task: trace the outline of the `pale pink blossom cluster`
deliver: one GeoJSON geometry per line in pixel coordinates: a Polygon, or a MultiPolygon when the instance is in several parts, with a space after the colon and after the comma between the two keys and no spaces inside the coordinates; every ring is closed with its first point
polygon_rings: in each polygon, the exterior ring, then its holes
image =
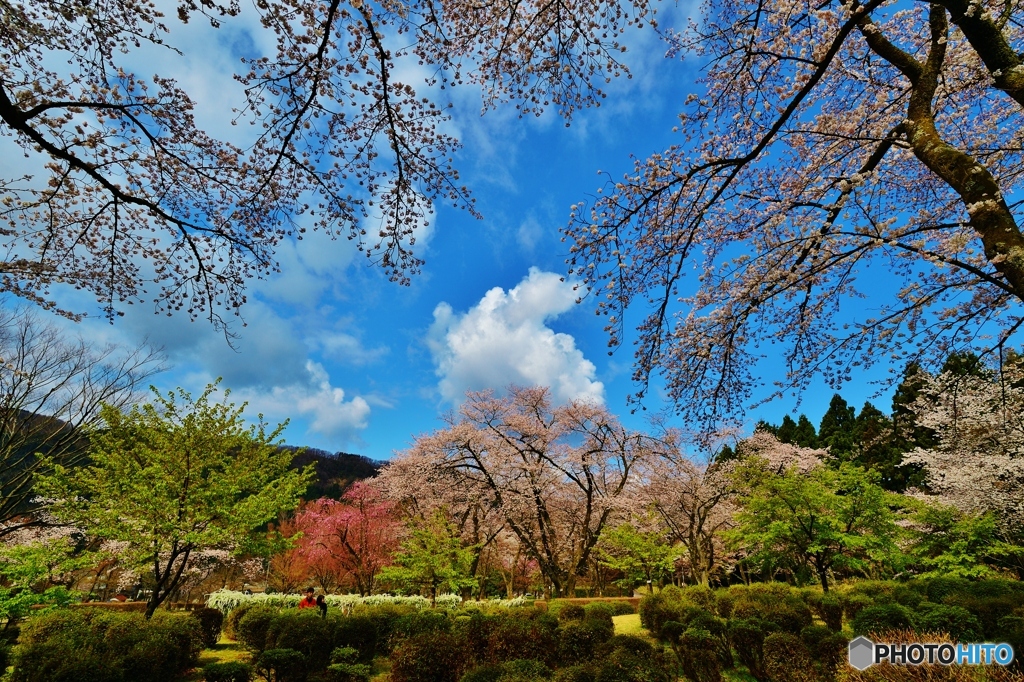
{"type": "Polygon", "coordinates": [[[940,444],[930,449],[916,449],[907,455],[904,463],[924,466],[930,496],[968,512],[990,511],[996,514],[1000,524],[1006,527],[1024,528],[1024,386],[1024,373],[1017,363],[1006,363],[1001,373],[994,376],[960,376],[948,373],[935,377],[925,377],[921,395],[914,405],[919,425],[935,430],[940,444]]]}

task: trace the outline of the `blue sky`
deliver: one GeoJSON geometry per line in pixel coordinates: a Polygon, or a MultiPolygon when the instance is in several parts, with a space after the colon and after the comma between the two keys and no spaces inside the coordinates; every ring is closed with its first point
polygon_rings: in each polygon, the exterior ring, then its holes
{"type": "MultiPolygon", "coordinates": [[[[602,107],[580,112],[568,127],[554,114],[520,120],[509,110],[490,111],[481,118],[479,93],[464,87],[454,95],[451,128],[465,145],[454,158],[464,181],[473,191],[484,219],[438,204],[434,222],[418,236],[427,263],[409,288],[392,284],[349,243],[313,235],[283,244],[278,253],[282,273],[253,284],[233,349],[206,321],[154,315],[149,304],[133,306],[113,327],[102,320],[95,302],[64,292],[60,301],[95,316],[77,325],[57,321],[96,343],[138,344],[145,339],[164,348],[171,368],[154,379],[160,389],[182,386],[197,392],[217,376],[255,411],[276,422],[290,417],[289,443],[360,453],[380,460],[409,445],[415,435],[439,427],[438,416],[454,407],[466,389],[501,388],[513,382],[550,384],[557,399],[585,396],[602,401],[633,428],[645,428],[642,416],[629,416],[625,398],[631,391],[631,349],[627,344],[609,357],[602,323],[588,300],[577,306],[571,282],[564,282],[566,247],[559,238],[572,204],[589,197],[603,182],[597,171],[620,175],[631,167],[630,154],[643,157],[674,142],[672,131],[680,105],[693,85],[690,65],[664,58],[665,46],[650,29],[633,37],[627,59],[635,78],[614,82],[602,107]]],[[[132,57],[134,69],[146,76],[157,59],[161,74],[174,74],[198,102],[198,122],[215,135],[231,136],[227,113],[241,95],[229,77],[241,49],[251,49],[267,39],[254,29],[243,4],[243,16],[216,31],[198,20],[183,28],[169,11],[170,42],[183,49],[182,58],[144,50],[132,57]]],[[[817,423],[832,393],[820,386],[807,391],[802,409],[817,423]]],[[[751,412],[749,424],[762,417],[776,422],[797,404],[793,397],[751,412]]],[[[877,390],[868,375],[862,384],[844,387],[843,395],[858,407],[877,390]]],[[[662,3],[662,26],[683,22],[688,4],[662,3]]],[[[654,410],[662,408],[655,391],[647,405],[654,410]]],[[[775,369],[769,360],[764,369],[769,382],[775,369]]],[[[640,321],[643,311],[636,310],[626,320],[640,321]]],[[[887,411],[888,395],[875,402],[887,411]]]]}

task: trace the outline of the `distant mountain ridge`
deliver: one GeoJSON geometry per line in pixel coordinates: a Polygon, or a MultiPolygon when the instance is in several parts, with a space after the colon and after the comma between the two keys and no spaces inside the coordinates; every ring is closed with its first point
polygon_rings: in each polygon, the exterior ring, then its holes
{"type": "MultiPolygon", "coordinates": [[[[307,490],[306,500],[324,498],[339,499],[354,482],[371,478],[377,474],[384,463],[361,455],[342,452],[333,453],[315,448],[308,448],[296,454],[292,462],[292,468],[299,468],[313,463],[316,477],[307,490]]],[[[298,451],[303,448],[297,446],[283,446],[287,449],[298,451]]]]}

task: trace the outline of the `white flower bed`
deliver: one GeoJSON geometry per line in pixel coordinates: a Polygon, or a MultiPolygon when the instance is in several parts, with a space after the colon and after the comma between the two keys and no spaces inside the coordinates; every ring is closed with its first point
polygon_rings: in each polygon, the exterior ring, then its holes
{"type": "MultiPolygon", "coordinates": [[[[297,594],[246,594],[242,592],[229,590],[218,590],[210,595],[206,605],[226,613],[243,604],[259,604],[278,608],[297,607],[303,595],[297,594]]],[[[352,607],[359,605],[373,606],[386,604],[405,605],[420,609],[429,608],[430,600],[421,596],[402,596],[383,594],[364,597],[352,594],[346,595],[326,595],[326,602],[330,608],[339,608],[346,612],[350,611],[352,607]]],[[[458,609],[462,603],[461,596],[453,594],[446,594],[437,596],[436,603],[437,607],[452,610],[458,609]]]]}

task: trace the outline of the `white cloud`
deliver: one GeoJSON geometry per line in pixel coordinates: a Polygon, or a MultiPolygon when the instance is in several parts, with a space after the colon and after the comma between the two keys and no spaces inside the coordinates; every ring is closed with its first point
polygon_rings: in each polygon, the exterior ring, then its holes
{"type": "Polygon", "coordinates": [[[510,384],[550,386],[555,401],[563,402],[577,397],[603,402],[604,385],[595,379],[596,368],[576,346],[572,335],[554,332],[546,323],[570,309],[575,303],[577,294],[570,283],[561,281],[559,275],[531,268],[527,277],[507,292],[498,286],[489,290],[477,305],[464,314],[456,314],[448,303],[442,302],[434,309],[434,322],[429,332],[428,341],[440,379],[439,388],[443,398],[456,403],[461,402],[467,390],[501,389],[510,384]]]}
{"type": "Polygon", "coordinates": [[[308,431],[331,438],[346,441],[352,440],[360,430],[366,429],[371,408],[367,401],[358,395],[346,401],[345,391],[332,385],[328,374],[321,364],[308,360],[305,367],[309,381],[285,386],[276,386],[268,390],[249,388],[236,392],[239,398],[248,402],[251,411],[265,414],[271,421],[282,418],[278,415],[308,420],[308,431]]]}

